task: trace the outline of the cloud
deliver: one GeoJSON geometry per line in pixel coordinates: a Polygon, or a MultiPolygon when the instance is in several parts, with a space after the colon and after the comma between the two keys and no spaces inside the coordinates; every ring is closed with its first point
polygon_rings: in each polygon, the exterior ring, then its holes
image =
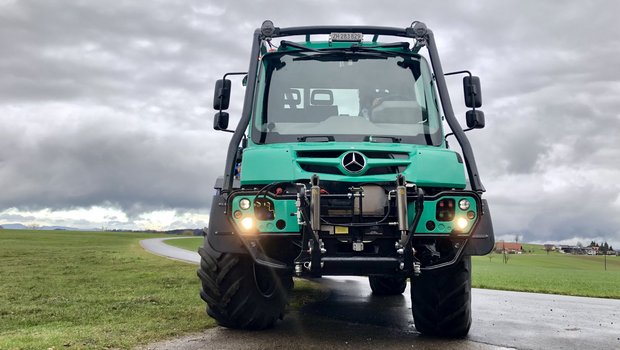
{"type": "MultiPolygon", "coordinates": [[[[499,235],[521,231],[529,240],[561,240],[576,237],[613,237],[620,242],[617,214],[620,201],[620,189],[616,183],[620,170],[620,113],[620,71],[613,69],[620,54],[620,25],[615,17],[620,5],[612,1],[590,3],[542,1],[398,2],[389,7],[369,0],[356,3],[356,10],[334,11],[342,5],[336,1],[320,1],[309,4],[273,4],[262,0],[221,3],[155,1],[146,6],[137,0],[114,4],[92,2],[34,1],[0,1],[0,133],[0,209],[2,222],[41,215],[44,211],[59,212],[104,207],[125,213],[128,225],[193,225],[206,220],[215,178],[221,174],[230,135],[211,130],[213,83],[226,72],[247,69],[252,31],[267,17],[280,26],[335,24],[408,25],[415,19],[424,21],[434,30],[445,71],[468,69],[481,76],[487,129],[469,132],[499,235]]],[[[448,78],[456,113],[463,122],[464,109],[459,78],[448,78]]],[[[233,124],[240,114],[244,89],[234,81],[231,114],[233,124]]]]}

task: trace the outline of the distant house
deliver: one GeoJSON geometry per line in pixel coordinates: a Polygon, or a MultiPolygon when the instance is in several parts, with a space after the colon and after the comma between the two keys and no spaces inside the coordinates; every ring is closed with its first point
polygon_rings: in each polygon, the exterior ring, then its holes
{"type": "Polygon", "coordinates": [[[495,252],[498,253],[503,253],[505,252],[511,254],[520,254],[523,252],[523,248],[521,244],[520,243],[508,242],[496,242],[495,248],[495,252]]]}
{"type": "Polygon", "coordinates": [[[597,255],[598,251],[598,247],[587,247],[583,249],[585,249],[585,253],[588,255],[597,255]]]}
{"type": "Polygon", "coordinates": [[[571,253],[573,250],[573,246],[567,245],[559,245],[557,248],[560,253],[571,253]]]}
{"type": "Polygon", "coordinates": [[[592,247],[583,248],[583,247],[567,245],[560,245],[558,248],[561,253],[574,254],[581,255],[586,254],[588,253],[587,248],[591,248],[592,247]]]}

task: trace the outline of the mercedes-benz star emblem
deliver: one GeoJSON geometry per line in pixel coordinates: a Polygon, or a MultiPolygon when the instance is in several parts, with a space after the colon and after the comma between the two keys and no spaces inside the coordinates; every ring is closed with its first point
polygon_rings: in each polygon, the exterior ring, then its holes
{"type": "Polygon", "coordinates": [[[359,173],[366,168],[366,160],[365,156],[361,153],[356,151],[351,151],[344,154],[342,158],[342,167],[352,174],[359,173]]]}

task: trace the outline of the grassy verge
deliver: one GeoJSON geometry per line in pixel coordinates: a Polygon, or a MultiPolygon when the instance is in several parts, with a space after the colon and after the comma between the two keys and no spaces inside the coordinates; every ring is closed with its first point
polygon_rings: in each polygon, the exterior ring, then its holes
{"type": "Polygon", "coordinates": [[[214,325],[213,320],[205,316],[203,303],[197,296],[199,285],[194,266],[165,259],[146,253],[139,245],[139,239],[160,236],[134,233],[102,233],[51,231],[22,231],[0,230],[0,349],[34,349],[129,348],[135,345],[207,328],[214,325]]]}
{"type": "Polygon", "coordinates": [[[546,254],[534,253],[536,254],[509,255],[508,263],[504,265],[501,254],[491,254],[492,258],[487,257],[473,257],[473,270],[472,283],[474,287],[482,288],[545,293],[608,298],[620,298],[620,257],[607,256],[607,271],[604,270],[604,256],[591,256],[554,253],[546,254]]]}
{"type": "Polygon", "coordinates": [[[205,237],[191,237],[189,238],[172,239],[164,241],[166,244],[174,246],[180,248],[196,252],[200,246],[202,246],[205,237]]]}

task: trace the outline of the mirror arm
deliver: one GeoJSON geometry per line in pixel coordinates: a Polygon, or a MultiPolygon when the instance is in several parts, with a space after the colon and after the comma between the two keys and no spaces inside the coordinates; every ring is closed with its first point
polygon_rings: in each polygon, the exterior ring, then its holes
{"type": "MultiPolygon", "coordinates": [[[[246,75],[249,73],[245,72],[228,72],[230,73],[225,73],[222,79],[224,81],[226,81],[226,79],[228,76],[235,75],[246,75]]],[[[219,96],[218,96],[220,103],[219,113],[223,111],[222,106],[224,95],[220,92],[219,96]]]]}
{"type": "MultiPolygon", "coordinates": [[[[454,75],[461,74],[468,74],[470,78],[473,76],[471,72],[468,70],[460,70],[462,71],[457,71],[446,73],[444,73],[444,76],[454,75]]],[[[474,91],[472,91],[470,95],[470,98],[475,99],[475,95],[476,95],[474,91]]],[[[474,102],[474,107],[473,105],[472,109],[474,112],[476,109],[475,104],[474,102]]],[[[471,130],[471,128],[469,129],[463,131],[467,131],[471,130]]]]}
{"type": "MultiPolygon", "coordinates": [[[[447,134],[446,134],[444,138],[444,139],[446,143],[447,148],[449,148],[449,145],[447,139],[448,137],[454,135],[454,134],[455,133],[451,132],[447,134]]],[[[470,131],[476,128],[471,127],[473,128],[469,128],[463,129],[463,133],[464,132],[470,131]]]]}
{"type": "MultiPolygon", "coordinates": [[[[454,75],[461,74],[468,74],[470,78],[471,77],[473,76],[471,72],[468,70],[460,70],[462,71],[457,71],[446,73],[444,73],[444,76],[454,75]]],[[[445,135],[444,139],[446,142],[447,144],[447,138],[452,135],[454,135],[454,133],[452,132],[445,135]]],[[[475,128],[466,128],[468,129],[463,129],[463,132],[465,132],[473,130],[475,128]]],[[[473,108],[472,106],[472,110],[474,111],[476,110],[475,103],[473,108]]],[[[472,94],[472,99],[474,96],[474,94],[472,94]]]]}
{"type": "Polygon", "coordinates": [[[467,74],[471,77],[472,77],[472,73],[470,71],[466,70],[460,70],[462,71],[457,71],[446,73],[444,73],[444,76],[460,74],[467,74]]]}
{"type": "MultiPolygon", "coordinates": [[[[223,80],[225,81],[227,77],[227,76],[234,75],[246,75],[249,73],[245,72],[228,72],[230,73],[225,73],[222,79],[223,80]]],[[[219,97],[220,105],[219,111],[220,113],[223,111],[222,107],[223,97],[224,97],[222,93],[220,93],[218,99],[219,97]]],[[[223,130],[219,130],[219,131],[230,132],[228,133],[233,133],[236,131],[227,129],[221,129],[223,130]]]]}

